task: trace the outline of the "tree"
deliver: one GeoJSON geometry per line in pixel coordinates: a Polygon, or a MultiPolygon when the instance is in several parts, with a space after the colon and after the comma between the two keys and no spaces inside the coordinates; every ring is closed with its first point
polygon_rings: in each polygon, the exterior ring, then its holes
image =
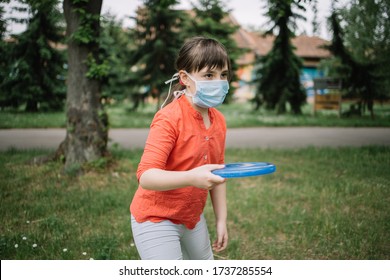
{"type": "Polygon", "coordinates": [[[319,34],[320,30],[320,28],[318,20],[318,0],[315,0],[311,1],[311,6],[313,14],[312,23],[312,34],[317,36],[319,34]]]}
{"type": "Polygon", "coordinates": [[[368,100],[370,95],[374,98],[390,98],[390,22],[389,18],[390,10],[390,1],[386,0],[370,1],[372,0],[353,0],[348,6],[337,10],[338,18],[343,30],[343,42],[353,58],[360,67],[364,67],[371,77],[373,89],[369,92],[363,93],[367,96],[361,98],[368,100]]]}
{"type": "Polygon", "coordinates": [[[302,66],[302,62],[294,53],[294,48],[290,40],[294,36],[293,31],[295,24],[294,20],[298,18],[304,18],[300,15],[292,11],[294,7],[300,10],[305,10],[298,0],[268,0],[268,11],[266,14],[274,24],[264,35],[272,35],[274,31],[278,33],[275,38],[272,50],[265,56],[257,59],[257,61],[260,66],[257,72],[257,78],[258,85],[255,100],[257,104],[257,109],[264,102],[267,109],[276,110],[278,114],[287,112],[286,104],[289,104],[293,113],[296,114],[301,114],[301,107],[305,102],[306,98],[306,94],[300,82],[300,70],[302,66]]]}
{"type": "MultiPolygon", "coordinates": [[[[227,20],[229,16],[229,10],[224,10],[222,1],[218,0],[198,0],[198,5],[193,4],[193,10],[195,11],[195,15],[191,20],[191,24],[186,27],[185,33],[191,36],[200,35],[216,39],[222,43],[228,51],[231,61],[233,78],[232,76],[231,82],[237,80],[235,73],[238,68],[236,61],[244,52],[245,50],[239,48],[232,36],[236,31],[240,27],[227,20]]],[[[232,95],[228,95],[229,98],[232,95]]]]}
{"type": "Polygon", "coordinates": [[[144,7],[137,9],[136,26],[134,34],[137,47],[130,60],[131,65],[134,65],[137,69],[137,77],[138,83],[147,86],[151,95],[159,100],[157,106],[159,107],[160,97],[165,87],[164,81],[170,78],[175,72],[174,63],[179,49],[183,41],[183,36],[179,33],[181,24],[184,20],[184,16],[182,12],[171,8],[173,5],[178,4],[178,0],[144,0],[144,7]]]}
{"type": "MultiPolygon", "coordinates": [[[[3,2],[8,4],[10,0],[8,0],[0,3],[0,53],[2,54],[0,57],[0,81],[4,81],[7,78],[8,74],[9,61],[8,58],[9,58],[8,51],[7,42],[5,41],[5,37],[7,29],[7,20],[4,15],[5,15],[5,10],[3,5],[3,2]]],[[[2,85],[2,83],[0,83],[0,108],[6,105],[7,104],[7,100],[6,96],[3,92],[2,85]]]]}
{"type": "Polygon", "coordinates": [[[111,67],[109,67],[107,76],[102,81],[102,97],[109,100],[111,99],[120,100],[126,98],[132,85],[132,81],[129,79],[131,76],[131,66],[129,62],[129,57],[131,56],[132,44],[133,40],[129,40],[131,30],[124,30],[122,21],[117,20],[115,16],[109,14],[105,14],[102,19],[101,26],[99,53],[100,60],[105,61],[111,67]]]}
{"type": "Polygon", "coordinates": [[[336,65],[336,70],[335,72],[338,77],[342,79],[343,83],[343,87],[347,92],[350,97],[356,96],[360,98],[359,106],[361,110],[366,106],[371,113],[371,116],[374,117],[373,107],[374,99],[377,95],[377,78],[374,74],[377,66],[373,61],[358,61],[345,46],[343,40],[343,33],[339,23],[338,15],[336,11],[334,11],[331,16],[330,20],[333,33],[332,41],[328,48],[333,55],[340,61],[336,65]]]}
{"type": "Polygon", "coordinates": [[[5,10],[3,5],[5,4],[9,4],[10,0],[2,0],[0,3],[0,33],[1,39],[5,39],[4,38],[7,28],[7,21],[4,16],[5,14],[5,10]]]}
{"type": "Polygon", "coordinates": [[[57,152],[65,155],[65,170],[79,170],[83,163],[96,161],[104,157],[107,153],[108,127],[108,120],[101,103],[101,84],[100,80],[105,77],[108,71],[106,64],[99,61],[99,46],[100,16],[102,0],[64,0],[63,5],[64,12],[67,25],[66,34],[68,41],[68,65],[66,106],[67,132],[66,137],[60,146],[57,152]]]}
{"type": "Polygon", "coordinates": [[[9,73],[2,82],[1,90],[3,105],[8,106],[17,107],[25,104],[25,110],[31,112],[35,112],[39,110],[62,110],[65,96],[64,73],[63,67],[65,62],[63,54],[55,46],[61,43],[63,39],[62,28],[61,22],[63,18],[58,8],[58,0],[45,0],[43,1],[33,0],[20,1],[21,4],[26,4],[27,8],[20,7],[21,10],[27,10],[30,17],[26,21],[28,29],[20,34],[14,35],[12,42],[7,44],[9,47],[7,60],[9,61],[7,71],[9,73]]]}

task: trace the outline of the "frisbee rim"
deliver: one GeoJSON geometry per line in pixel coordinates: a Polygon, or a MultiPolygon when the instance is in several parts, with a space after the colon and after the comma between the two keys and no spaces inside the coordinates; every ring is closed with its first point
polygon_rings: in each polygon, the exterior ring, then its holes
{"type": "Polygon", "coordinates": [[[233,163],[227,163],[224,168],[220,169],[216,169],[211,172],[214,174],[220,176],[224,178],[235,178],[255,176],[265,175],[270,174],[276,171],[276,166],[269,162],[237,162],[233,163]]]}

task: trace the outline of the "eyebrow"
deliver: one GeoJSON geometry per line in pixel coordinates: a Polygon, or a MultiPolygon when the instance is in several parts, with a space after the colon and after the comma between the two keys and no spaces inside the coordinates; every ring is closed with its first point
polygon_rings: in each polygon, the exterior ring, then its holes
{"type": "MultiPolygon", "coordinates": [[[[209,73],[213,73],[213,74],[217,72],[215,69],[215,68],[211,69],[208,69],[204,71],[200,71],[200,73],[204,74],[209,73]]],[[[229,71],[228,69],[225,69],[221,70],[221,73],[228,73],[229,71]]]]}

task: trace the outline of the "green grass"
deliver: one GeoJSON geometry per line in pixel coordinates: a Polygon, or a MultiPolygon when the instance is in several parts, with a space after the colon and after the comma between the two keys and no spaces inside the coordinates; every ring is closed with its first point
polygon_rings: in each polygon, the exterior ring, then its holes
{"type": "MultiPolygon", "coordinates": [[[[245,161],[269,161],[275,163],[277,170],[273,175],[228,180],[228,211],[229,245],[227,250],[216,255],[216,259],[390,259],[390,175],[388,171],[390,164],[390,147],[364,147],[360,148],[318,148],[265,150],[238,149],[226,151],[226,162],[245,161]]],[[[61,174],[62,163],[58,162],[37,166],[26,163],[30,158],[49,152],[36,150],[26,151],[9,150],[0,154],[1,197],[0,258],[8,259],[139,259],[133,243],[129,219],[129,205],[137,186],[135,174],[142,150],[113,150],[113,159],[109,167],[90,169],[81,177],[72,177],[61,174]]],[[[211,205],[209,200],[205,210],[212,240],[215,238],[214,219],[211,205]]]]}
{"type": "MultiPolygon", "coordinates": [[[[262,109],[254,112],[251,103],[233,103],[231,104],[225,104],[219,107],[226,117],[227,124],[229,128],[242,127],[277,126],[324,126],[331,127],[335,126],[342,127],[390,127],[390,106],[376,104],[375,109],[376,119],[371,119],[368,112],[361,117],[338,117],[337,111],[319,111],[315,118],[312,114],[312,107],[309,103],[303,107],[303,115],[297,116],[291,114],[279,115],[262,109]]],[[[156,105],[150,104],[141,107],[136,111],[130,110],[132,104],[123,103],[105,106],[109,116],[110,128],[148,128],[156,111],[156,105]]],[[[0,111],[0,128],[40,128],[65,127],[65,113],[61,112],[53,113],[28,113],[4,111],[0,111]]],[[[343,104],[343,111],[348,110],[348,104],[343,104]]]]}
{"type": "Polygon", "coordinates": [[[0,111],[0,128],[6,129],[11,128],[58,128],[65,127],[66,118],[64,112],[57,112],[35,113],[16,112],[4,111],[0,111]]]}

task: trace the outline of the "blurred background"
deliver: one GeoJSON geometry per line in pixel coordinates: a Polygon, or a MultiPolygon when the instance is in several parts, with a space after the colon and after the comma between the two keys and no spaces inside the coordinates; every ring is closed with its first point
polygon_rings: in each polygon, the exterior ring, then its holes
{"type": "MultiPolygon", "coordinates": [[[[301,115],[303,105],[313,103],[315,78],[330,77],[340,82],[339,92],[350,107],[345,114],[362,114],[367,110],[374,116],[373,105],[376,101],[386,101],[389,96],[389,1],[346,0],[340,1],[284,1],[248,0],[152,1],[102,1],[101,16],[101,30],[99,40],[99,60],[103,102],[125,101],[131,103],[134,110],[146,101],[159,104],[166,94],[167,89],[163,83],[175,73],[173,66],[178,49],[186,38],[196,35],[210,36],[221,41],[229,50],[235,71],[230,98],[226,102],[251,102],[255,109],[263,108],[280,113],[290,112],[301,115]],[[290,55],[277,56],[283,49],[292,51],[290,55]],[[285,29],[289,32],[280,32],[285,29]]],[[[50,111],[63,109],[65,97],[65,84],[67,67],[66,56],[65,22],[61,1],[13,1],[1,2],[1,47],[2,57],[1,66],[0,109],[8,108],[30,111],[50,111]],[[36,56],[48,61],[38,67],[34,60],[36,56]]],[[[319,94],[330,93],[325,88],[319,94]]]]}

